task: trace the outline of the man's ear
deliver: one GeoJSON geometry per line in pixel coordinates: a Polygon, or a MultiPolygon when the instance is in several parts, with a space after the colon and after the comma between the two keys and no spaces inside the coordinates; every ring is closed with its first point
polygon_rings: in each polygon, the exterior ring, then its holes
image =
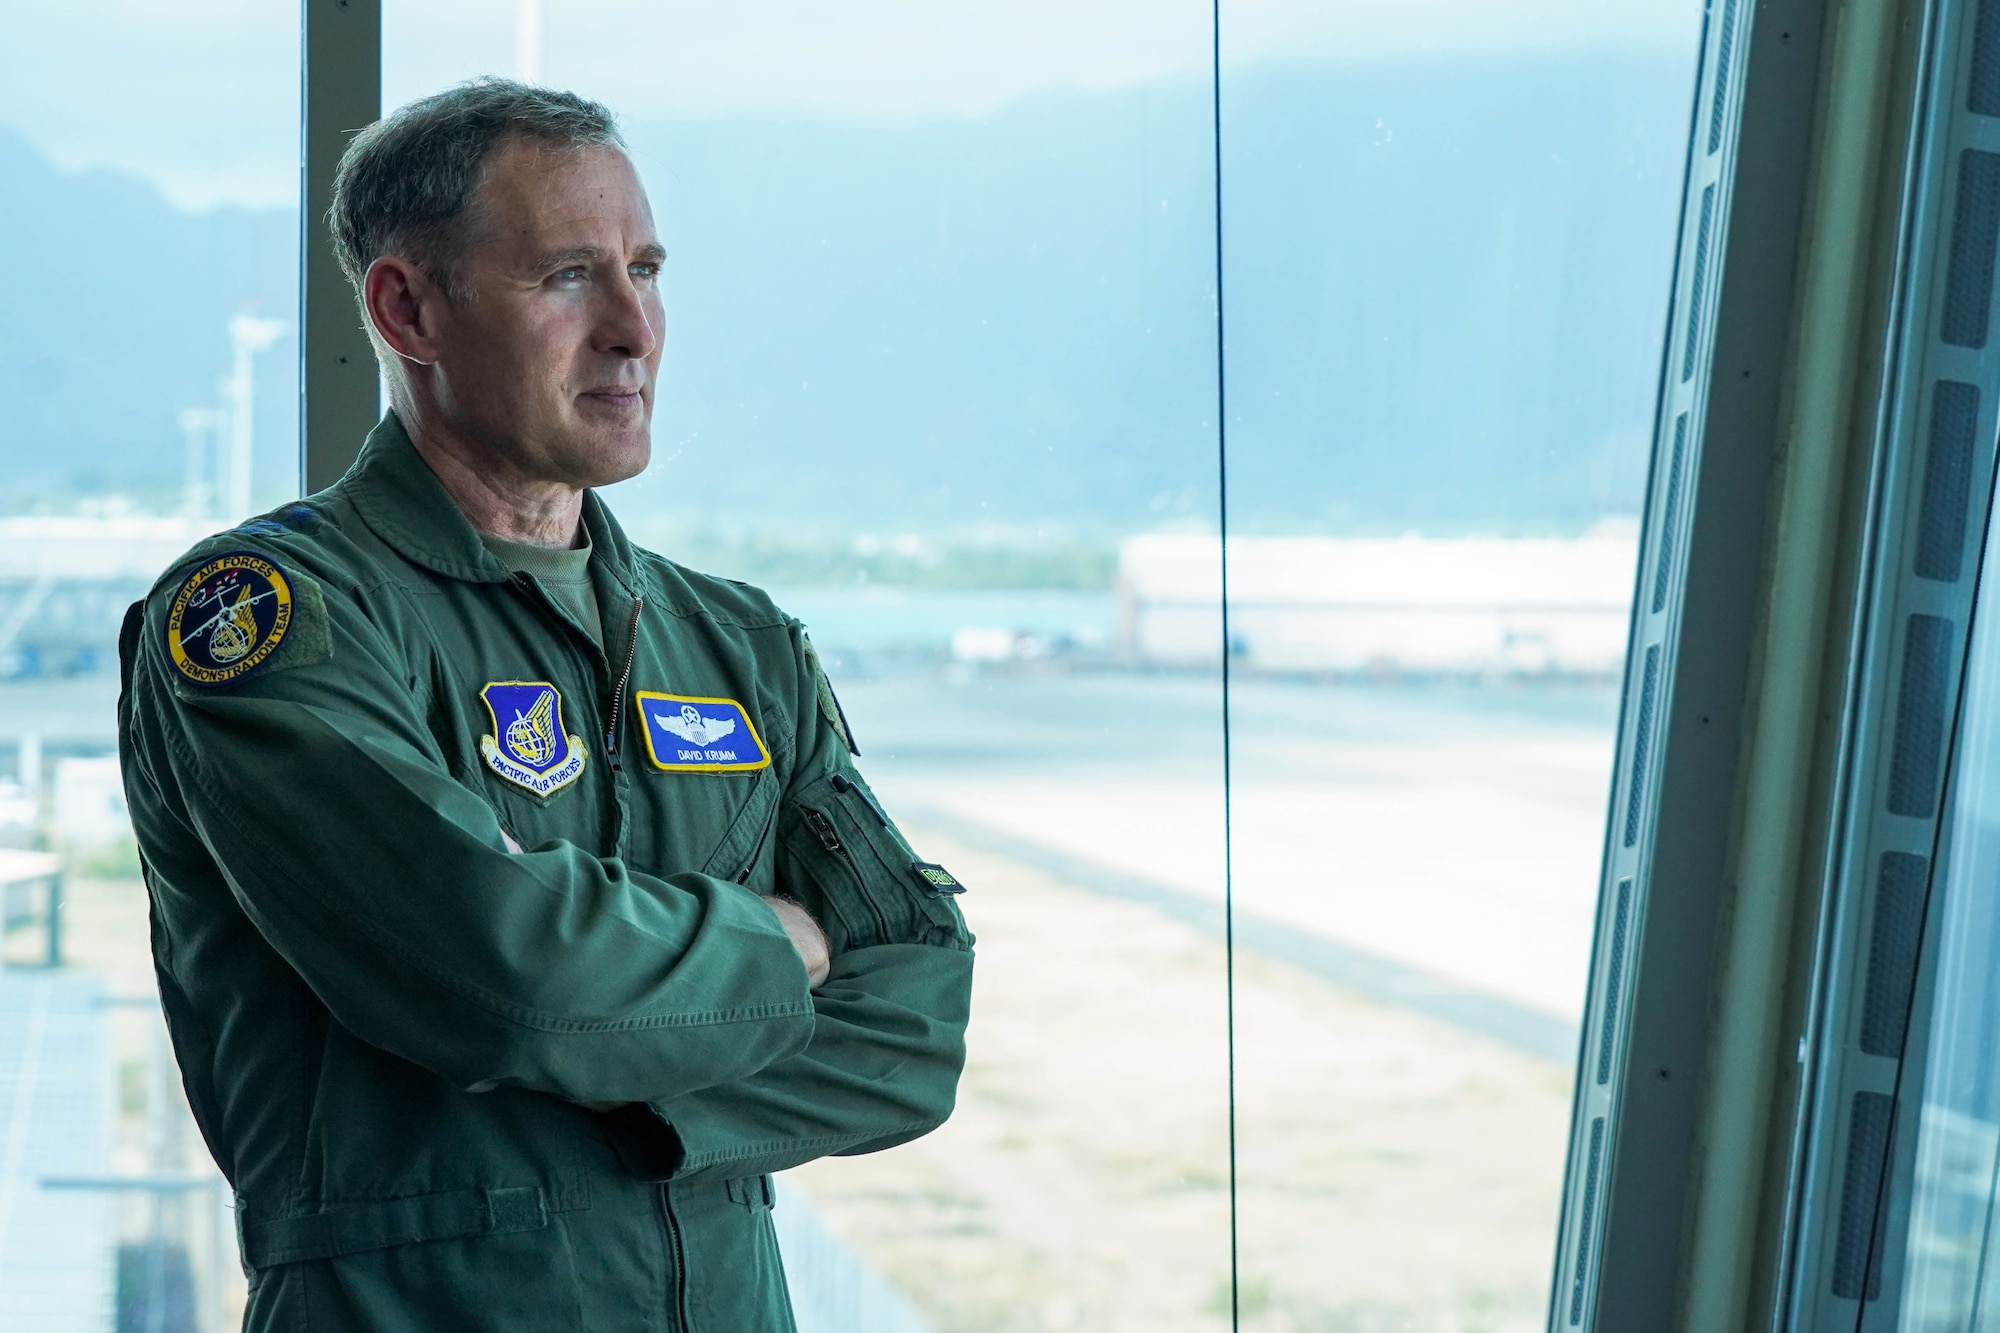
{"type": "Polygon", "coordinates": [[[376,334],[391,351],[409,361],[422,365],[435,364],[441,351],[438,345],[439,320],[448,299],[442,289],[414,264],[399,257],[385,256],[375,259],[364,276],[362,287],[363,305],[376,334]]]}

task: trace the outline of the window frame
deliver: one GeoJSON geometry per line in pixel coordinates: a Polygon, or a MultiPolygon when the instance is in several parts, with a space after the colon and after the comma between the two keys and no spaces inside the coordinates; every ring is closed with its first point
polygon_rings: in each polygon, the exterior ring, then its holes
{"type": "Polygon", "coordinates": [[[335,170],[353,134],[381,117],[381,0],[301,0],[302,80],[300,327],[300,462],[307,494],[329,486],[348,469],[380,415],[379,376],[374,354],[347,281],[334,256],[327,219],[335,170]]]}
{"type": "MultiPolygon", "coordinates": [[[[1971,152],[1984,150],[1988,169],[2000,168],[2000,118],[1970,108],[1978,18],[1995,0],[1940,0],[1926,12],[1915,101],[1918,112],[1905,185],[1898,316],[1888,349],[1896,368],[1878,454],[1865,619],[1856,644],[1857,676],[1842,783],[1844,799],[1815,972],[1813,1022],[1801,1044],[1811,1072],[1791,1193],[1794,1222],[1786,1328],[1891,1331],[1898,1323],[1937,941],[1940,922],[1937,868],[1946,863],[1956,748],[1996,463],[1996,400],[2000,400],[2000,339],[1994,338],[1993,237],[1969,274],[1960,272],[1960,241],[1980,229],[1962,206],[1971,152]],[[1942,388],[1969,384],[1978,391],[1976,413],[1965,432],[1969,479],[1955,519],[1960,529],[1951,578],[1940,577],[1933,517],[1950,526],[1954,516],[1934,506],[1927,480],[1933,450],[1943,447],[1936,422],[1942,388]],[[1986,292],[1980,329],[1952,331],[1983,264],[1986,292]],[[1897,938],[1895,892],[1919,906],[1919,949],[1897,938]],[[1889,884],[1891,856],[1920,861],[1919,878],[1897,890],[1889,884]],[[1913,735],[1935,728],[1935,753],[1921,766],[1911,759],[1913,735]],[[1944,627],[1937,651],[1918,651],[1919,628],[1944,627]],[[1861,1131],[1878,1119],[1881,1145],[1861,1131]]],[[[1989,202],[2000,195],[2000,171],[1985,182],[1989,202]]],[[[2000,24],[1986,38],[2000,48],[2000,24]]]]}
{"type": "Polygon", "coordinates": [[[1809,1166],[1819,1121],[1805,1034],[1823,1008],[1813,999],[1851,975],[1852,959],[1827,954],[1824,935],[1837,916],[1853,763],[1883,686],[1866,659],[1885,462],[1893,452],[1913,164],[1930,0],[1864,0],[1848,5],[1711,0],[1703,43],[1627,682],[1548,1328],[1638,1330],[1793,1327],[1798,1247],[1825,1187],[1809,1166]],[[1596,1082],[1607,1049],[1611,1076],[1596,1082]]]}

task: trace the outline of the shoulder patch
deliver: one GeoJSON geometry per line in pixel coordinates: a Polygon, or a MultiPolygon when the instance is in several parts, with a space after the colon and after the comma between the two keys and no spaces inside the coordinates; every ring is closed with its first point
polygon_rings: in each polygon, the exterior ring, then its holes
{"type": "Polygon", "coordinates": [[[239,551],[210,556],[192,570],[177,588],[168,607],[164,631],[167,657],[183,680],[205,688],[231,683],[273,667],[281,660],[288,666],[323,660],[330,655],[330,640],[317,584],[289,575],[271,558],[252,552],[239,551]]]}
{"type": "Polygon", "coordinates": [[[803,638],[804,651],[813,671],[819,709],[851,756],[858,757],[861,753],[824,669],[817,651],[809,638],[803,638]]]}

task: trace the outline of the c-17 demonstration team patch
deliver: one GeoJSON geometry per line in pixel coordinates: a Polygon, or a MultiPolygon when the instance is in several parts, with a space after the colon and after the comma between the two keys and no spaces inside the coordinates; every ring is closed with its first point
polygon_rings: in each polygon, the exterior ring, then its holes
{"type": "Polygon", "coordinates": [[[480,748],[486,763],[503,778],[545,797],[574,781],[583,771],[588,753],[578,738],[565,731],[560,694],[550,682],[491,682],[480,692],[494,723],[494,733],[481,737],[480,748]]]}
{"type": "Polygon", "coordinates": [[[654,766],[665,771],[718,773],[765,769],[772,761],[742,703],[732,699],[673,695],[639,690],[635,698],[649,755],[654,766]]]}
{"type": "Polygon", "coordinates": [[[240,552],[217,556],[198,567],[180,586],[169,608],[164,632],[171,662],[185,679],[199,686],[215,686],[243,678],[265,666],[279,650],[293,621],[293,588],[276,563],[255,554],[240,552]]]}

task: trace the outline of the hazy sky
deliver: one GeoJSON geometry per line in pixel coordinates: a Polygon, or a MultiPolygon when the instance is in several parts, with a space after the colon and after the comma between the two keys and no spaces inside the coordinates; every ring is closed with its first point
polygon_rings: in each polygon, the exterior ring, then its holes
{"type": "MultiPolygon", "coordinates": [[[[538,0],[385,0],[385,97],[393,103],[474,73],[517,71],[517,22],[523,7],[541,9],[541,77],[605,99],[627,118],[783,109],[867,120],[981,114],[1018,97],[1049,88],[1115,88],[1208,70],[1209,5],[1197,0],[538,0]]],[[[111,166],[144,175],[184,207],[290,203],[297,190],[298,38],[296,5],[264,0],[0,0],[0,121],[67,167],[111,166]]],[[[1312,61],[1333,65],[1416,56],[1634,46],[1693,52],[1701,0],[1223,0],[1225,62],[1312,61]]]]}

